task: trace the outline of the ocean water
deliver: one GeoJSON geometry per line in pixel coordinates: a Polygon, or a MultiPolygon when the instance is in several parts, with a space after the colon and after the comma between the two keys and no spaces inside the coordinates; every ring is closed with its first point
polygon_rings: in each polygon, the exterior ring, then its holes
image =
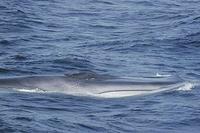
{"type": "MultiPolygon", "coordinates": [[[[27,133],[44,132],[52,133],[81,132],[103,132],[114,133],[118,132],[159,133],[198,133],[200,129],[200,26],[200,0],[194,0],[87,0],[1,0],[0,5],[0,121],[0,133],[21,132],[27,133]],[[59,86],[63,87],[61,79],[71,77],[76,80],[102,81],[109,79],[123,79],[123,83],[140,81],[140,87],[146,79],[160,85],[161,80],[166,79],[176,83],[180,81],[184,83],[184,87],[179,87],[175,89],[147,95],[141,95],[124,97],[106,98],[91,96],[73,95],[59,90],[59,86]],[[54,87],[52,92],[46,92],[37,87],[33,88],[29,88],[30,83],[33,86],[43,81],[43,76],[49,78],[45,78],[46,85],[43,89],[48,89],[54,87]],[[21,84],[26,84],[25,88],[20,88],[21,84]],[[41,76],[39,79],[33,76],[41,76]],[[12,86],[10,90],[7,86],[12,86]],[[6,88],[3,84],[7,84],[6,88]]],[[[111,84],[114,89],[122,84],[115,82],[111,84]]],[[[105,84],[97,84],[100,89],[105,90],[105,84]]],[[[87,91],[89,87],[82,87],[81,94],[87,91]]],[[[70,85],[70,91],[74,90],[70,85]]]]}

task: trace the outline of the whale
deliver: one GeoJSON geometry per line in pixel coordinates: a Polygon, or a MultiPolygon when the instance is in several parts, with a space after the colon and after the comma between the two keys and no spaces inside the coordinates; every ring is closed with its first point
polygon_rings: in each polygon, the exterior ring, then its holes
{"type": "Polygon", "coordinates": [[[161,78],[156,79],[154,78],[146,80],[142,79],[134,80],[136,79],[120,78],[115,78],[111,77],[107,78],[102,78],[79,76],[68,76],[64,75],[62,76],[58,75],[58,76],[53,75],[53,76],[46,75],[40,76],[42,75],[36,76],[25,76],[13,77],[1,78],[0,81],[0,88],[6,90],[11,90],[27,92],[39,92],[43,93],[47,92],[52,93],[64,93],[69,95],[82,96],[90,96],[104,98],[113,98],[128,97],[133,96],[144,95],[161,92],[172,90],[178,88],[182,87],[186,84],[182,81],[168,80],[159,79],[161,78]]]}

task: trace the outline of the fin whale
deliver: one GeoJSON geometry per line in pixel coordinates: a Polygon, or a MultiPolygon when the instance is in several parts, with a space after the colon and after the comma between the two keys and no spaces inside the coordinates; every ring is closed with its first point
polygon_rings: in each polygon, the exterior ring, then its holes
{"type": "Polygon", "coordinates": [[[68,95],[91,96],[109,98],[114,98],[131,96],[142,95],[150,94],[174,89],[184,86],[184,82],[170,81],[156,81],[152,80],[144,81],[134,81],[121,78],[111,79],[113,78],[104,79],[100,79],[90,78],[88,79],[84,77],[84,79],[67,76],[27,76],[25,77],[15,77],[0,79],[0,88],[2,89],[23,90],[28,92],[28,91],[32,92],[32,90],[36,90],[44,92],[56,92],[70,94],[68,95]]]}

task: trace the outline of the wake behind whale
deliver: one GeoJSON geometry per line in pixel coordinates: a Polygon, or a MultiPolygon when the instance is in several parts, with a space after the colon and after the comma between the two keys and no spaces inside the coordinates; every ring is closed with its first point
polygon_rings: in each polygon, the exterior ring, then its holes
{"type": "Polygon", "coordinates": [[[186,82],[180,81],[176,81],[172,80],[172,81],[160,78],[149,78],[145,80],[144,79],[140,79],[114,78],[110,77],[106,78],[98,78],[94,76],[73,75],[74,76],[34,76],[18,77],[14,77],[2,79],[0,79],[0,88],[27,92],[52,92],[63,93],[71,95],[82,96],[90,96],[106,98],[113,98],[126,97],[130,96],[145,95],[160,92],[167,91],[175,89],[179,89],[185,86],[186,86],[186,82]]]}

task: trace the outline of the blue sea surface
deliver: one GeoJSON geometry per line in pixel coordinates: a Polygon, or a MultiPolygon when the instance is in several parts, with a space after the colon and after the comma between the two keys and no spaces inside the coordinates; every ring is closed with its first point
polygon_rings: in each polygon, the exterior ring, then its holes
{"type": "Polygon", "coordinates": [[[141,80],[146,78],[165,77],[174,77],[188,83],[185,89],[181,89],[142,96],[135,96],[119,98],[101,98],[85,96],[77,96],[56,92],[55,93],[14,91],[8,90],[0,85],[0,133],[32,133],[41,133],[45,132],[52,133],[64,133],[68,132],[73,133],[103,132],[114,133],[128,132],[137,133],[199,133],[200,129],[200,14],[200,0],[92,0],[0,0],[0,79],[4,79],[23,76],[48,75],[79,75],[75,78],[89,78],[106,79],[106,77],[132,78],[141,80]]]}

